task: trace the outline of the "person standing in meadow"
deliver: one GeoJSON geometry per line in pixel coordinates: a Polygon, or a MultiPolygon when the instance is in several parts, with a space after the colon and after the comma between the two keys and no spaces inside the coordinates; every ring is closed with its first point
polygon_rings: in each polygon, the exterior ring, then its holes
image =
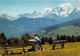
{"type": "Polygon", "coordinates": [[[33,37],[35,40],[36,41],[38,42],[40,47],[41,47],[41,50],[43,50],[43,48],[41,44],[41,40],[39,39],[38,34],[35,34],[33,37]]]}

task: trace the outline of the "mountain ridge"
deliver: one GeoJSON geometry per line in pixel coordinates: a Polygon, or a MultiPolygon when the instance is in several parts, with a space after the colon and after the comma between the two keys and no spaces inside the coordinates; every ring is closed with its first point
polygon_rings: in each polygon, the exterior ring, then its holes
{"type": "MultiPolygon", "coordinates": [[[[70,15],[71,13],[72,15],[75,9],[79,11],[77,12],[76,10],[76,14],[79,12],[78,18],[80,14],[80,10],[69,3],[64,3],[66,4],[62,4],[54,8],[53,8],[50,10],[47,9],[47,10],[41,13],[42,12],[38,12],[34,11],[33,13],[29,13],[19,14],[18,16],[14,17],[10,16],[6,14],[0,15],[0,17],[4,17],[11,21],[14,20],[19,19],[21,17],[34,18],[48,18],[50,19],[61,20],[65,19],[68,20],[65,18],[69,17],[68,21],[70,18],[69,14],[70,15]]],[[[77,18],[77,17],[76,16],[76,18],[77,18]]]]}
{"type": "Polygon", "coordinates": [[[72,25],[76,27],[76,26],[79,27],[80,27],[80,18],[76,19],[62,23],[50,26],[43,29],[34,33],[32,33],[32,35],[36,34],[36,33],[40,35],[41,36],[43,36],[47,34],[52,31],[64,26],[72,25]]]}

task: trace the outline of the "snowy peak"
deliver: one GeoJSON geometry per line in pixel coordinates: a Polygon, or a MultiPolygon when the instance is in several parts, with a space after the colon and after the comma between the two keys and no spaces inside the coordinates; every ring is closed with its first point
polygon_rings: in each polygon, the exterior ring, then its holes
{"type": "Polygon", "coordinates": [[[35,11],[32,13],[32,17],[35,18],[42,17],[43,16],[42,13],[39,13],[35,11]]]}
{"type": "Polygon", "coordinates": [[[70,20],[71,19],[75,18],[73,19],[80,18],[80,10],[76,8],[71,12],[73,13],[69,13],[71,14],[67,17],[69,18],[70,16],[70,20]]]}
{"type": "Polygon", "coordinates": [[[65,10],[63,11],[67,11],[69,14],[74,10],[72,9],[76,8],[69,3],[65,3],[67,4],[62,4],[58,7],[62,7],[61,8],[65,10]]]}
{"type": "Polygon", "coordinates": [[[67,3],[59,5],[59,7],[68,8],[69,7],[73,7],[70,3],[67,3]]]}
{"type": "Polygon", "coordinates": [[[34,18],[38,18],[43,16],[42,13],[39,13],[35,11],[32,13],[27,13],[18,15],[19,17],[23,17],[34,18]]]}
{"type": "Polygon", "coordinates": [[[52,12],[59,16],[64,17],[68,17],[69,14],[74,10],[74,6],[73,6],[69,3],[65,3],[67,4],[62,4],[55,8],[54,7],[52,12]]]}
{"type": "Polygon", "coordinates": [[[77,8],[76,8],[72,11],[75,12],[80,12],[80,10],[77,8]]]}
{"type": "Polygon", "coordinates": [[[0,14],[0,18],[4,18],[10,21],[11,21],[15,20],[19,18],[17,15],[17,17],[13,17],[6,14],[2,14],[1,16],[0,14]]]}
{"type": "Polygon", "coordinates": [[[53,18],[59,17],[64,18],[68,17],[71,12],[72,14],[72,11],[76,8],[69,3],[65,3],[67,4],[62,4],[57,7],[53,8],[54,9],[49,8],[52,10],[47,10],[44,14],[43,16],[46,17],[48,16],[48,18],[53,18]],[[57,17],[55,17],[55,16],[56,16],[57,17]]]}

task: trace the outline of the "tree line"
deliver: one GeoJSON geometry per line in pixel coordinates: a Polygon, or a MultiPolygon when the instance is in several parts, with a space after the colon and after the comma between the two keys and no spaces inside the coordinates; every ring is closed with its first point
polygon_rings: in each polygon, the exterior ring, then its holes
{"type": "MultiPolygon", "coordinates": [[[[10,45],[19,44],[31,44],[27,42],[29,41],[27,40],[32,39],[32,36],[30,34],[26,33],[24,35],[23,34],[21,38],[12,37],[8,39],[6,37],[3,32],[2,34],[1,32],[0,37],[0,45],[5,45],[6,44],[10,45]]],[[[41,43],[44,44],[46,43],[44,42],[49,42],[47,43],[52,44],[53,42],[52,37],[42,37],[41,39],[41,43]]]]}
{"type": "Polygon", "coordinates": [[[7,44],[11,45],[16,44],[24,44],[28,43],[28,40],[32,38],[30,34],[26,33],[24,35],[23,34],[21,38],[12,37],[8,39],[6,37],[3,32],[2,34],[1,32],[0,37],[0,45],[4,45],[7,44]]]}
{"type": "MultiPolygon", "coordinates": [[[[28,40],[32,38],[32,36],[30,34],[26,33],[24,35],[23,34],[21,38],[16,38],[14,37],[7,39],[5,35],[3,34],[5,33],[1,33],[0,36],[0,45],[9,44],[9,45],[18,44],[28,44],[28,40]]],[[[56,41],[57,40],[66,40],[66,42],[80,42],[80,36],[72,36],[74,35],[70,36],[62,35],[57,35],[56,41]]],[[[53,40],[55,40],[53,38],[55,37],[46,37],[42,36],[41,41],[42,44],[45,44],[47,41],[49,44],[53,44],[53,40]]]]}
{"type": "Polygon", "coordinates": [[[80,36],[76,36],[72,35],[73,36],[61,35],[57,35],[56,39],[53,39],[53,37],[42,37],[41,41],[42,39],[42,44],[46,44],[44,43],[47,42],[50,44],[53,44],[53,41],[56,40],[66,40],[66,42],[80,42],[80,36]]]}
{"type": "Polygon", "coordinates": [[[42,35],[41,42],[43,44],[43,46],[46,42],[50,44],[53,44],[53,37],[43,37],[42,35]]]}
{"type": "Polygon", "coordinates": [[[72,35],[72,36],[61,35],[57,35],[57,40],[66,40],[66,42],[80,42],[80,36],[76,36],[72,35]]]}

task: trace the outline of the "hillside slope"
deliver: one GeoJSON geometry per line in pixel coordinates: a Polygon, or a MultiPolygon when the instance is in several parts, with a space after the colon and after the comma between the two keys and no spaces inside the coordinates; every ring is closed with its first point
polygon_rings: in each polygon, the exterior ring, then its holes
{"type": "Polygon", "coordinates": [[[61,35],[68,35],[66,36],[70,35],[68,36],[76,35],[74,36],[80,35],[80,27],[75,26],[71,25],[66,26],[60,27],[56,29],[51,31],[47,34],[44,36],[48,36],[61,35]]]}
{"type": "Polygon", "coordinates": [[[43,29],[44,31],[45,29],[47,33],[48,32],[58,28],[64,26],[71,25],[80,27],[80,18],[77,19],[69,21],[59,24],[54,25],[43,29]]]}
{"type": "MultiPolygon", "coordinates": [[[[33,34],[37,33],[41,36],[45,35],[54,30],[55,32],[59,32],[55,30],[61,27],[64,29],[63,25],[64,26],[67,26],[66,31],[68,27],[71,27],[67,25],[73,25],[74,27],[71,26],[72,29],[68,29],[68,31],[67,36],[69,34],[70,35],[69,31],[71,31],[75,30],[76,29],[77,31],[77,27],[80,27],[80,18],[73,20],[62,23],[51,26],[45,28],[41,30],[34,33],[31,34],[33,34]],[[75,29],[74,28],[75,26],[75,29]]],[[[73,33],[70,34],[75,35],[73,33]]],[[[66,30],[64,33],[65,35],[66,30]]],[[[59,31],[61,32],[60,29],[59,31]]],[[[78,32],[79,32],[79,31],[78,30],[78,32]]],[[[53,32],[53,34],[54,34],[54,33],[53,32]]]]}

